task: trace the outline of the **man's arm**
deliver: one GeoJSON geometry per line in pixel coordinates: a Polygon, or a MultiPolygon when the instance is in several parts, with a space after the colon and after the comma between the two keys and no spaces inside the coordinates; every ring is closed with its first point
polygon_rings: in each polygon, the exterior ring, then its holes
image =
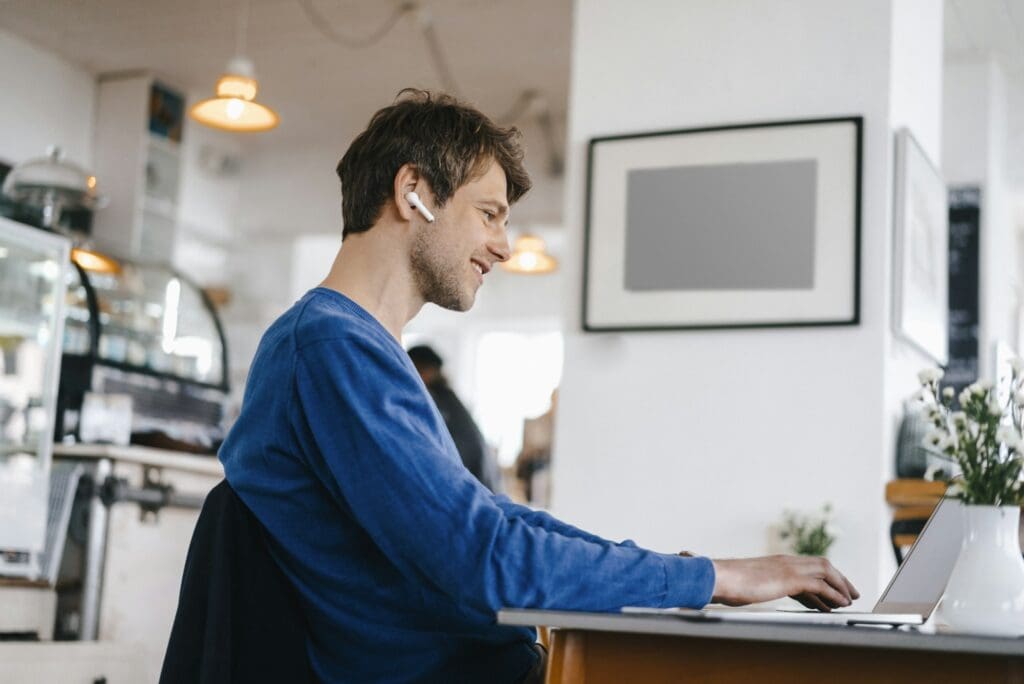
{"type": "Polygon", "coordinates": [[[444,428],[400,351],[354,334],[344,339],[314,341],[301,348],[296,359],[296,395],[306,426],[320,452],[309,457],[324,459],[325,485],[402,574],[433,584],[483,620],[492,621],[495,610],[503,606],[599,611],[612,611],[627,605],[659,607],[702,606],[711,598],[715,570],[707,558],[684,558],[613,544],[592,535],[586,539],[532,525],[520,516],[510,516],[495,503],[494,497],[465,470],[444,434],[444,428]]]}
{"type": "MultiPolygon", "coordinates": [[[[516,503],[503,495],[496,495],[495,502],[505,513],[509,518],[520,518],[531,525],[567,536],[603,543],[614,543],[568,524],[543,511],[536,510],[516,503]]],[[[637,548],[636,543],[628,539],[615,544],[622,547],[637,548]]]]}
{"type": "MultiPolygon", "coordinates": [[[[790,596],[809,608],[826,611],[847,605],[860,596],[855,587],[825,559],[801,556],[776,556],[744,559],[716,559],[712,561],[715,568],[715,585],[711,602],[729,605],[742,605],[766,601],[783,596],[790,596]],[[817,593],[807,590],[807,583],[821,588],[817,593]]],[[[602,538],[563,522],[544,512],[517,504],[503,496],[495,496],[495,502],[511,517],[519,517],[533,525],[569,536],[604,543],[612,543],[602,538]]],[[[617,545],[636,548],[636,544],[631,540],[625,540],[617,545]]],[[[684,556],[693,557],[692,553],[682,552],[684,556]]]]}

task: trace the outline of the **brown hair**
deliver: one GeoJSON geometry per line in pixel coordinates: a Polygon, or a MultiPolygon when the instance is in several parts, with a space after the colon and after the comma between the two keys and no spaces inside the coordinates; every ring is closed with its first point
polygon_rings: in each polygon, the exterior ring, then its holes
{"type": "Polygon", "coordinates": [[[416,89],[404,89],[398,94],[395,103],[376,112],[365,131],[356,137],[337,166],[342,192],[343,237],[370,229],[379,217],[382,208],[392,195],[395,175],[405,163],[412,164],[430,185],[438,206],[443,206],[459,188],[483,174],[492,160],[500,165],[506,176],[508,203],[513,204],[531,188],[531,182],[523,164],[523,152],[518,129],[499,127],[480,111],[449,96],[416,89]]]}

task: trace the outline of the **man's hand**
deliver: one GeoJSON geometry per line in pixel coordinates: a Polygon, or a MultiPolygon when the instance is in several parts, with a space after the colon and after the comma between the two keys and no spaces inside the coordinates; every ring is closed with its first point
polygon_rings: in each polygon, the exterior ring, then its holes
{"type": "Polygon", "coordinates": [[[716,574],[712,602],[735,606],[772,600],[786,596],[792,597],[807,607],[827,612],[833,608],[847,606],[861,595],[854,586],[824,558],[803,556],[777,555],[773,556],[741,559],[712,560],[716,574]]]}

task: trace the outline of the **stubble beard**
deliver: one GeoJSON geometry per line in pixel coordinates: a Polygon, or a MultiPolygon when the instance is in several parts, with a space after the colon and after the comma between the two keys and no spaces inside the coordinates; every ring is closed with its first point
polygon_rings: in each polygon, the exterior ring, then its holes
{"type": "Polygon", "coordinates": [[[464,269],[460,267],[457,256],[445,252],[436,239],[436,233],[443,227],[435,223],[425,226],[417,232],[410,254],[410,264],[414,281],[424,301],[433,303],[443,308],[456,311],[468,311],[474,303],[475,293],[466,291],[461,277],[464,269]]]}

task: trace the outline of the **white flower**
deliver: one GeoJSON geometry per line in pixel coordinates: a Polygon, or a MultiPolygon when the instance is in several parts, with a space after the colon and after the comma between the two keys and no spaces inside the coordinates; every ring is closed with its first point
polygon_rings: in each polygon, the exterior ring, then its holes
{"type": "Polygon", "coordinates": [[[918,372],[918,378],[921,384],[930,384],[936,382],[942,378],[944,374],[942,370],[938,368],[928,368],[918,372]]]}
{"type": "Polygon", "coordinates": [[[925,447],[932,449],[939,449],[947,437],[947,433],[938,429],[931,429],[926,434],[922,442],[925,447]]]}
{"type": "Polygon", "coordinates": [[[962,390],[958,398],[960,405],[963,406],[969,403],[972,398],[972,389],[970,386],[962,390]]]}
{"type": "Polygon", "coordinates": [[[1009,448],[1015,450],[1019,450],[1022,445],[1022,438],[1015,428],[1011,426],[1001,426],[997,431],[996,437],[997,441],[1004,444],[1009,448]]]}
{"type": "Polygon", "coordinates": [[[997,399],[994,398],[989,401],[988,406],[988,410],[992,415],[1001,416],[1002,414],[1002,406],[997,399]]]}
{"type": "Polygon", "coordinates": [[[1010,365],[1014,375],[1021,375],[1024,371],[1024,359],[1019,357],[1015,357],[1009,360],[1009,365],[1010,365]]]}
{"type": "Polygon", "coordinates": [[[975,393],[979,395],[983,395],[992,389],[992,383],[987,380],[977,380],[973,385],[975,393]]]}
{"type": "Polygon", "coordinates": [[[954,426],[959,429],[966,427],[967,423],[967,417],[965,412],[961,411],[957,411],[952,414],[951,417],[954,426]]]}
{"type": "MultiPolygon", "coordinates": [[[[944,399],[949,400],[953,398],[955,392],[952,387],[947,387],[942,390],[942,395],[944,399]]],[[[1021,394],[1024,396],[1024,393],[1021,394]]]]}

